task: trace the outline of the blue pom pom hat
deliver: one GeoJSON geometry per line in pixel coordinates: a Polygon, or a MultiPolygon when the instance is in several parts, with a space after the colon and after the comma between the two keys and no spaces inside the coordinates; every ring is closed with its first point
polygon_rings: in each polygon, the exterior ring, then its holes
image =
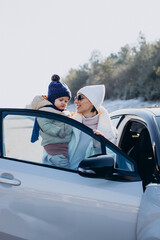
{"type": "Polygon", "coordinates": [[[51,78],[51,82],[48,87],[48,99],[53,105],[55,100],[56,99],[62,97],[69,97],[70,100],[71,98],[71,92],[68,87],[65,83],[60,81],[60,77],[58,75],[54,74],[51,78]]]}

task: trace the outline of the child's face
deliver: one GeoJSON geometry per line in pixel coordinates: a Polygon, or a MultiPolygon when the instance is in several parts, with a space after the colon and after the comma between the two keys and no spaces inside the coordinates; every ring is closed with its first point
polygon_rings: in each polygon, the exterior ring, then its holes
{"type": "Polygon", "coordinates": [[[62,110],[65,109],[69,100],[69,97],[62,97],[55,99],[54,105],[58,108],[62,110]]]}

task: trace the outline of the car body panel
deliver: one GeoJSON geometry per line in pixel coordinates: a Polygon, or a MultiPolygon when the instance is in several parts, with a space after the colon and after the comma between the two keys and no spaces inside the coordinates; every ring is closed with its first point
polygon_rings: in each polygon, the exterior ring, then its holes
{"type": "Polygon", "coordinates": [[[147,185],[146,189],[145,193],[144,193],[141,201],[140,210],[138,215],[137,228],[137,239],[140,240],[154,239],[156,240],[160,239],[160,193],[160,185],[158,184],[152,184],[154,183],[147,185]]]}
{"type": "Polygon", "coordinates": [[[26,164],[20,162],[0,159],[0,175],[6,173],[10,174],[21,182],[20,186],[13,186],[6,184],[0,184],[1,201],[0,208],[0,232],[26,239],[76,239],[90,239],[106,239],[106,236],[110,236],[110,239],[116,239],[120,234],[125,240],[135,239],[135,233],[137,214],[139,210],[140,201],[142,193],[142,189],[141,182],[122,182],[110,181],[102,179],[96,179],[84,178],[75,173],[66,171],[60,171],[56,169],[48,168],[41,166],[26,164]],[[116,226],[116,231],[113,231],[113,226],[116,226]],[[125,225],[126,229],[124,233],[123,229],[125,225]]]}

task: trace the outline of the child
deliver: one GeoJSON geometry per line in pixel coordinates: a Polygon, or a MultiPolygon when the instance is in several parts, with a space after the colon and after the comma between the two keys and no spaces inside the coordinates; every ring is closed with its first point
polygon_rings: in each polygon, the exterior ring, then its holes
{"type": "MultiPolygon", "coordinates": [[[[68,143],[71,139],[72,131],[72,127],[69,125],[62,122],[50,119],[38,117],[35,121],[31,139],[31,142],[35,142],[38,138],[39,134],[40,134],[42,138],[42,142],[41,144],[44,148],[43,163],[52,165],[58,167],[69,167],[68,150],[68,143]]],[[[31,104],[27,108],[39,110],[48,111],[70,117],[70,113],[65,110],[68,102],[71,97],[71,93],[69,89],[65,83],[60,82],[60,77],[57,75],[53,75],[51,78],[51,82],[48,88],[48,96],[36,96],[33,100],[31,104]]]]}

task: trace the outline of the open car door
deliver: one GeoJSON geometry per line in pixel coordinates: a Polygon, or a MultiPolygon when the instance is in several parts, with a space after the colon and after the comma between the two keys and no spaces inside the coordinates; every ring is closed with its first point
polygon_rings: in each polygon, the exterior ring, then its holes
{"type": "Polygon", "coordinates": [[[18,240],[22,239],[39,240],[75,240],[90,239],[94,240],[101,239],[101,240],[112,239],[135,240],[136,236],[136,223],[141,197],[143,192],[141,180],[138,175],[135,163],[130,159],[117,147],[106,139],[101,136],[94,135],[91,129],[76,121],[67,117],[47,112],[23,109],[0,109],[0,214],[0,239],[18,240]],[[55,167],[43,162],[43,148],[41,145],[41,138],[34,143],[31,143],[31,136],[35,117],[46,118],[66,123],[76,129],[76,131],[82,131],[99,143],[100,150],[98,156],[91,156],[81,159],[77,169],[73,170],[69,168],[55,167]],[[119,165],[120,162],[124,163],[119,165]]]}

